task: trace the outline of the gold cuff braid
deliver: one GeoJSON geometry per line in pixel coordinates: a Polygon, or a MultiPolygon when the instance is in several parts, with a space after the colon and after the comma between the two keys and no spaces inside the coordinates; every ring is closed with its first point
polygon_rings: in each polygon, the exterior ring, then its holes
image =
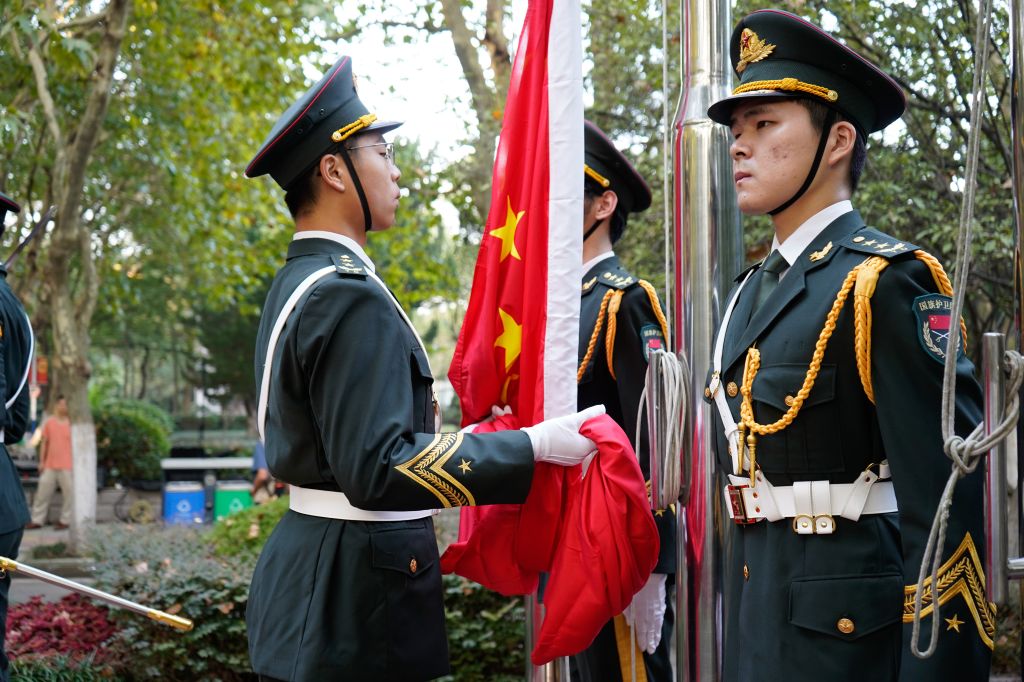
{"type": "MultiPolygon", "coordinates": [[[[972,616],[980,637],[989,648],[993,649],[995,630],[995,605],[987,601],[985,594],[985,577],[983,567],[970,533],[966,533],[964,539],[957,550],[939,569],[938,578],[939,604],[944,605],[959,595],[963,598],[972,616]]],[[[905,589],[902,622],[907,623],[913,622],[914,605],[917,585],[907,585],[905,589]]],[[[925,582],[922,598],[922,619],[934,611],[934,595],[930,575],[925,582]]]]}
{"type": "Polygon", "coordinates": [[[447,462],[461,446],[463,439],[463,433],[444,433],[436,435],[426,448],[409,460],[394,467],[400,472],[427,489],[438,498],[444,507],[463,506],[471,506],[476,504],[474,497],[466,487],[443,468],[447,462]]]}

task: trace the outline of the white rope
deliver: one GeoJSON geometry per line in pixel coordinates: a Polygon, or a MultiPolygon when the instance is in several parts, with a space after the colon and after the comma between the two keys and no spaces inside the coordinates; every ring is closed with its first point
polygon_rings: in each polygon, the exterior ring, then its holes
{"type": "MultiPolygon", "coordinates": [[[[678,354],[656,350],[651,353],[650,361],[661,375],[654,381],[662,387],[660,395],[655,393],[648,381],[645,385],[638,405],[635,440],[639,445],[645,411],[655,415],[655,433],[649,434],[649,441],[662,453],[654,460],[661,463],[661,470],[656,472],[666,493],[665,500],[678,500],[682,480],[680,454],[683,448],[685,433],[685,418],[689,409],[689,369],[685,361],[678,354]]],[[[657,496],[652,489],[652,500],[657,496]]]]}
{"type": "MultiPolygon", "coordinates": [[[[943,381],[941,422],[945,453],[953,462],[950,475],[939,502],[922,559],[915,594],[911,641],[911,652],[918,658],[928,658],[936,651],[940,622],[940,596],[938,592],[938,575],[955,486],[959,479],[975,470],[981,458],[1013,431],[1019,415],[1019,391],[1024,373],[1024,357],[1013,351],[1005,352],[1002,369],[1008,374],[1004,414],[988,436],[984,436],[985,424],[979,424],[966,439],[955,435],[956,366],[961,334],[952,332],[947,339],[943,381]],[[932,593],[932,619],[931,636],[928,648],[922,652],[919,647],[923,594],[930,573],[932,593]]],[[[961,317],[969,270],[978,159],[980,144],[980,120],[990,44],[991,0],[983,0],[979,10],[975,44],[980,47],[975,56],[968,151],[964,182],[964,194],[960,217],[953,298],[950,319],[955,330],[961,317]]]]}

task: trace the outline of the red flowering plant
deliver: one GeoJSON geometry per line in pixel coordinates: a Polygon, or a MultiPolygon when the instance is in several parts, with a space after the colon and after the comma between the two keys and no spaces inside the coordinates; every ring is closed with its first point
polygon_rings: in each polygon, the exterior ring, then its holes
{"type": "Polygon", "coordinates": [[[39,596],[32,597],[28,602],[13,605],[8,613],[6,646],[9,656],[15,661],[25,661],[53,656],[58,656],[73,660],[88,660],[94,665],[116,665],[120,656],[120,648],[116,643],[117,626],[110,620],[108,609],[77,594],[71,594],[56,602],[46,602],[39,596]]]}

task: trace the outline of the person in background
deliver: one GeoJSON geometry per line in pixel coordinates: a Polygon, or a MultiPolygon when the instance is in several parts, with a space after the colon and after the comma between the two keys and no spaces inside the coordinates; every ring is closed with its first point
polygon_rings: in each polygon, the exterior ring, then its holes
{"type": "Polygon", "coordinates": [[[32,521],[24,528],[29,529],[38,529],[47,524],[47,513],[54,494],[59,485],[62,496],[62,505],[59,521],[53,526],[59,530],[67,528],[70,520],[72,501],[72,449],[70,424],[66,399],[61,394],[56,400],[53,415],[46,420],[41,429],[41,440],[39,454],[39,481],[32,509],[32,521]]]}

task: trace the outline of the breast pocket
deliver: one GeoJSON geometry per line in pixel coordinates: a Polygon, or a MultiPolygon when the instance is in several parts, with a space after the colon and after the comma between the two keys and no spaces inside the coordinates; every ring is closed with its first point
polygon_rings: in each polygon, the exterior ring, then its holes
{"type": "Polygon", "coordinates": [[[392,679],[425,679],[423,667],[434,661],[447,662],[447,642],[443,604],[443,596],[438,552],[432,524],[428,519],[406,527],[375,531],[371,535],[372,561],[373,568],[381,573],[386,593],[388,632],[388,672],[392,679]]]}
{"type": "MultiPolygon", "coordinates": [[[[778,433],[758,438],[756,455],[760,467],[767,473],[803,474],[835,472],[845,470],[841,439],[839,437],[839,415],[835,397],[836,365],[822,365],[811,391],[794,420],[778,433]]],[[[807,365],[780,364],[762,367],[755,377],[751,391],[756,421],[763,425],[774,423],[786,414],[803,384],[807,373],[807,365]]]]}
{"type": "Polygon", "coordinates": [[[894,679],[898,670],[902,633],[903,578],[899,573],[869,575],[816,577],[793,581],[790,587],[789,621],[795,628],[799,642],[793,642],[794,648],[808,658],[804,660],[807,669],[846,671],[832,677],[836,679],[875,680],[882,681],[894,679]]]}
{"type": "Polygon", "coordinates": [[[432,386],[434,381],[425,352],[421,347],[415,346],[410,353],[410,364],[412,387],[414,399],[413,406],[413,424],[417,431],[423,433],[433,433],[435,429],[434,416],[433,391],[432,386]]]}

